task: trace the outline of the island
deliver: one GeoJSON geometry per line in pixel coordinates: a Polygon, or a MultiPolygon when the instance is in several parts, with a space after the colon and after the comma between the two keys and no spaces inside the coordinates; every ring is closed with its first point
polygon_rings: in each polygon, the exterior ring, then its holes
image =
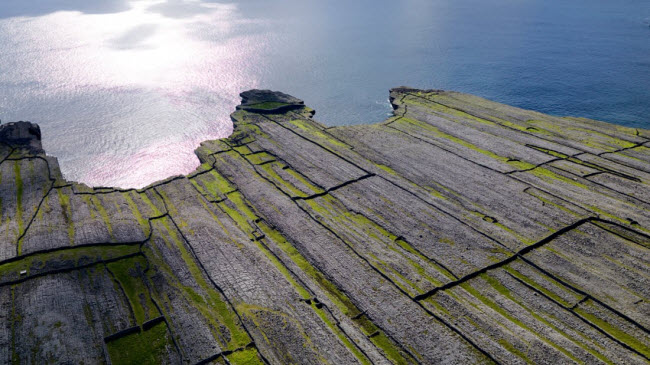
{"type": "Polygon", "coordinates": [[[279,92],[253,90],[242,93],[242,103],[231,116],[235,130],[228,139],[205,141],[195,150],[201,165],[188,176],[174,176],[141,189],[92,188],[63,178],[56,159],[43,151],[39,126],[25,122],[0,124],[0,363],[223,364],[526,364],[648,364],[650,353],[650,131],[579,118],[550,116],[456,92],[398,87],[389,92],[395,116],[378,124],[328,127],[314,120],[314,111],[297,98],[279,92]]]}

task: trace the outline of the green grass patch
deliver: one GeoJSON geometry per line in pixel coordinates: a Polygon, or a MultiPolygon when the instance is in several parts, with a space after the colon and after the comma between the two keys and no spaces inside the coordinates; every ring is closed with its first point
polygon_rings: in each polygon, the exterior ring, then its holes
{"type": "MultiPolygon", "coordinates": [[[[570,307],[572,304],[568,302],[557,294],[542,286],[532,279],[516,270],[510,266],[505,266],[504,269],[509,273],[520,280],[544,294],[551,299],[565,307],[570,307]]],[[[548,281],[554,283],[552,284],[562,289],[561,285],[550,278],[547,278],[548,281]]],[[[577,295],[572,293],[572,295],[577,296],[577,295]]],[[[566,288],[562,290],[567,291],[566,288]]],[[[579,297],[575,299],[579,299],[579,297]]]]}
{"type": "Polygon", "coordinates": [[[293,183],[281,177],[276,170],[276,168],[281,168],[284,166],[278,162],[274,162],[267,164],[259,166],[265,173],[266,177],[272,180],[278,188],[296,197],[305,197],[309,195],[321,193],[323,190],[315,186],[303,176],[289,168],[283,170],[292,176],[296,180],[301,183],[306,190],[310,190],[312,194],[305,193],[293,183]]]}
{"type": "Polygon", "coordinates": [[[648,358],[650,357],[650,346],[643,342],[638,340],[636,335],[630,334],[618,327],[580,307],[579,307],[573,310],[582,317],[609,334],[616,339],[626,344],[634,349],[648,358]]]}
{"type": "Polygon", "coordinates": [[[108,245],[110,246],[67,248],[53,252],[44,253],[27,256],[20,260],[8,262],[4,264],[0,265],[0,277],[9,280],[15,280],[20,278],[20,272],[25,270],[29,276],[31,269],[40,269],[47,266],[50,262],[70,262],[71,266],[81,265],[85,265],[89,263],[110,260],[135,253],[139,251],[138,245],[108,245]]]}
{"type": "MultiPolygon", "coordinates": [[[[18,226],[18,235],[22,235],[24,223],[23,220],[23,198],[24,190],[23,181],[21,176],[21,172],[20,161],[14,161],[14,171],[16,191],[16,218],[18,226]]],[[[20,254],[20,247],[19,252],[20,254]]]]}
{"type": "Polygon", "coordinates": [[[70,197],[61,190],[63,189],[56,189],[64,220],[67,226],[67,228],[70,244],[74,246],[75,231],[75,227],[74,222],[72,218],[72,210],[70,202],[70,197]]]}
{"type": "Polygon", "coordinates": [[[313,121],[301,120],[292,120],[288,123],[295,126],[308,134],[313,137],[316,137],[321,143],[324,142],[332,146],[349,149],[351,147],[328,133],[319,128],[315,127],[313,121]]]}
{"type": "Polygon", "coordinates": [[[405,125],[408,128],[412,126],[416,126],[419,129],[425,130],[437,138],[450,141],[456,144],[482,154],[495,160],[506,163],[509,159],[508,157],[504,157],[487,150],[481,148],[467,141],[444,132],[432,125],[421,121],[405,117],[395,122],[395,124],[405,125]]]}
{"type": "Polygon", "coordinates": [[[154,318],[160,315],[152,302],[147,288],[144,281],[145,277],[143,273],[147,266],[146,258],[139,256],[132,258],[121,260],[107,264],[108,269],[112,272],[116,279],[124,290],[134,313],[137,324],[140,325],[146,321],[154,318]]]}
{"type": "Polygon", "coordinates": [[[263,103],[258,103],[249,105],[245,105],[245,108],[251,108],[265,110],[272,110],[280,108],[286,106],[290,105],[290,104],[279,102],[261,102],[263,103]]]}
{"type": "MultiPolygon", "coordinates": [[[[568,340],[587,351],[593,354],[593,351],[581,343],[577,341],[566,333],[555,326],[537,313],[533,312],[529,307],[513,296],[509,289],[508,289],[497,279],[487,274],[482,274],[479,276],[483,279],[499,293],[526,310],[533,318],[551,328],[568,340]]],[[[539,338],[557,350],[565,355],[576,363],[585,363],[577,358],[569,351],[541,334],[534,331],[533,329],[511,315],[501,308],[498,312],[515,323],[519,326],[535,334],[539,338]]],[[[484,297],[480,300],[486,303],[483,299],[486,299],[494,305],[494,307],[499,307],[499,305],[484,297]]],[[[462,284],[464,289],[466,284],[462,284]]]]}
{"type": "MultiPolygon", "coordinates": [[[[309,262],[298,250],[277,231],[272,229],[262,221],[258,225],[261,231],[274,242],[279,246],[296,265],[322,289],[333,304],[345,315],[351,318],[357,318],[352,321],[361,328],[362,332],[368,335],[375,333],[380,330],[376,325],[365,316],[361,315],[361,312],[344,293],[339,290],[332,282],[328,280],[322,272],[309,263],[309,262]]],[[[395,364],[405,364],[416,363],[416,361],[405,353],[394,343],[380,331],[379,335],[373,336],[370,340],[395,364]]]]}
{"type": "Polygon", "coordinates": [[[114,239],[113,231],[109,216],[107,212],[103,206],[100,200],[97,196],[93,195],[90,196],[90,200],[92,203],[92,205],[99,214],[107,229],[110,237],[114,239]]]}
{"type": "Polygon", "coordinates": [[[634,146],[637,144],[617,138],[595,130],[573,126],[568,126],[544,120],[528,120],[527,122],[539,128],[541,128],[553,133],[566,139],[571,139],[593,148],[610,152],[613,151],[624,148],[629,148],[634,146]],[[577,132],[577,136],[573,137],[571,132],[577,132]]]}
{"type": "Polygon", "coordinates": [[[122,194],[125,199],[132,213],[138,222],[145,236],[148,236],[150,232],[148,220],[144,218],[133,198],[131,195],[137,196],[135,192],[130,192],[122,194]]]}
{"type": "Polygon", "coordinates": [[[112,364],[117,365],[143,365],[148,364],[155,365],[165,363],[169,360],[167,355],[175,350],[166,324],[162,321],[146,331],[129,335],[112,341],[107,344],[109,354],[112,364]]]}
{"type": "MultiPolygon", "coordinates": [[[[171,228],[170,219],[166,217],[156,221],[164,226],[167,234],[163,235],[163,239],[178,251],[200,292],[194,288],[177,283],[177,287],[183,294],[212,326],[213,334],[217,338],[223,337],[220,333],[227,329],[229,333],[224,340],[230,349],[242,347],[250,342],[250,338],[244,330],[234,312],[230,306],[212,284],[207,279],[191,253],[187,249],[183,240],[177,235],[175,230],[171,228]],[[170,243],[165,237],[171,238],[170,243]]],[[[156,262],[157,269],[166,271],[173,277],[175,277],[173,272],[161,259],[157,259],[154,255],[146,255],[156,262]]]]}
{"type": "Polygon", "coordinates": [[[275,157],[270,154],[266,152],[258,152],[256,153],[252,153],[244,156],[249,162],[255,165],[258,165],[272,161],[275,161],[275,157]]]}
{"type": "Polygon", "coordinates": [[[366,357],[338,326],[330,319],[328,315],[323,308],[317,308],[315,303],[312,302],[311,305],[313,309],[318,315],[321,319],[339,339],[355,356],[360,362],[360,363],[369,365],[371,364],[370,360],[366,357]]]}
{"type": "Polygon", "coordinates": [[[264,363],[260,356],[255,348],[246,348],[246,349],[239,351],[234,352],[226,357],[229,362],[234,365],[263,365],[264,363]]]}
{"type": "Polygon", "coordinates": [[[158,216],[162,214],[162,213],[158,207],[151,201],[146,192],[141,192],[143,193],[139,193],[139,195],[142,200],[149,208],[152,212],[154,216],[158,216]]]}
{"type": "Polygon", "coordinates": [[[220,174],[214,170],[207,173],[203,174],[191,179],[192,184],[203,194],[211,196],[217,199],[221,199],[221,196],[237,189],[236,187],[220,174]]]}

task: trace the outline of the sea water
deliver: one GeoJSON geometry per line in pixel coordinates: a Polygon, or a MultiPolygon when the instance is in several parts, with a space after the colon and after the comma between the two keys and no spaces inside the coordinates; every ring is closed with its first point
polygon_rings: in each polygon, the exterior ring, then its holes
{"type": "Polygon", "coordinates": [[[650,128],[650,3],[646,0],[613,1],[609,0],[320,0],[244,0],[236,2],[197,0],[1,0],[0,5],[0,118],[3,122],[29,120],[40,124],[47,153],[58,157],[66,178],[91,185],[140,187],[171,175],[189,173],[199,164],[192,151],[202,140],[226,137],[233,128],[228,116],[239,102],[238,93],[249,88],[265,88],[289,92],[317,110],[316,119],[330,125],[373,123],[384,120],[392,112],[388,100],[388,88],[402,85],[462,91],[512,105],[552,114],[588,117],[629,126],[650,128]]]}

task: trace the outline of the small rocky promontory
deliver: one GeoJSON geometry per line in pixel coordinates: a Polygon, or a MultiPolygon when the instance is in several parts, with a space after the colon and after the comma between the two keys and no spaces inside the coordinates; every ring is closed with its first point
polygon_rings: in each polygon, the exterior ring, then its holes
{"type": "Polygon", "coordinates": [[[542,364],[649,364],[650,352],[650,132],[579,118],[563,118],[515,108],[461,93],[400,87],[390,92],[395,116],[380,124],[329,128],[312,119],[314,112],[300,100],[280,92],[248,90],[233,115],[234,133],[230,138],[204,142],[196,151],[202,165],[189,176],[173,177],[140,190],[93,188],[63,179],[56,160],[42,151],[38,125],[22,122],[0,125],[0,363],[225,364],[411,364],[537,363],[542,364]]]}

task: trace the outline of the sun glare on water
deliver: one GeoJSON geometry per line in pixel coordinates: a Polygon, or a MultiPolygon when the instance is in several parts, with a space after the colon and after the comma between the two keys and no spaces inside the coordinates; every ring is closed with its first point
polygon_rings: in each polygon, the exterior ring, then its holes
{"type": "Polygon", "coordinates": [[[21,114],[15,118],[31,120],[42,125],[45,147],[49,154],[58,156],[67,178],[92,185],[130,187],[141,187],[171,175],[189,173],[199,163],[192,151],[203,140],[228,136],[232,127],[227,117],[239,101],[237,96],[242,90],[257,86],[254,64],[256,51],[264,44],[256,35],[239,36],[237,29],[255,27],[255,21],[241,18],[236,5],[211,3],[200,1],[174,1],[139,0],[128,2],[125,10],[112,13],[96,14],[77,11],[58,11],[36,16],[20,16],[0,19],[0,42],[11,45],[0,57],[0,84],[12,86],[13,94],[0,98],[0,118],[9,111],[21,114]],[[51,105],[50,113],[37,113],[28,104],[39,102],[51,105]],[[94,111],[80,110],[79,105],[100,106],[94,111]],[[85,154],[74,153],[83,149],[85,154]]]}

